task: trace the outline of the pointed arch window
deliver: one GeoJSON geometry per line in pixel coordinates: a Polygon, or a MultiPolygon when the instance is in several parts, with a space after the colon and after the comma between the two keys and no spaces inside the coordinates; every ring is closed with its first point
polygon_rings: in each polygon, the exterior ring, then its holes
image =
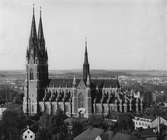
{"type": "Polygon", "coordinates": [[[30,69],[30,80],[33,80],[34,78],[33,71],[34,70],[30,69]]]}
{"type": "Polygon", "coordinates": [[[78,107],[80,108],[84,107],[84,97],[82,93],[83,92],[79,93],[78,98],[78,107]]]}

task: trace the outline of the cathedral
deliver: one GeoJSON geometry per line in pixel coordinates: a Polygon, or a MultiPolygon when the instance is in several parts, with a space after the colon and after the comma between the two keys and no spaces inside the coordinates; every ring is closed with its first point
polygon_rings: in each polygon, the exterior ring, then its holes
{"type": "Polygon", "coordinates": [[[83,68],[83,77],[79,79],[75,78],[75,75],[73,79],[65,78],[59,78],[49,79],[48,75],[48,55],[47,50],[45,46],[45,40],[43,30],[41,10],[40,15],[38,30],[37,32],[36,27],[36,23],[35,18],[34,9],[33,7],[33,12],[31,28],[28,47],[26,54],[26,77],[24,90],[23,107],[23,112],[31,116],[35,115],[35,114],[44,112],[51,115],[56,113],[56,111],[59,107],[67,116],[72,117],[81,117],[88,118],[92,115],[101,115],[106,116],[114,112],[132,112],[141,113],[143,110],[143,99],[140,94],[140,92],[129,91],[125,90],[120,86],[118,78],[95,78],[91,77],[89,64],[88,57],[87,45],[87,41],[85,41],[85,50],[83,68]]]}

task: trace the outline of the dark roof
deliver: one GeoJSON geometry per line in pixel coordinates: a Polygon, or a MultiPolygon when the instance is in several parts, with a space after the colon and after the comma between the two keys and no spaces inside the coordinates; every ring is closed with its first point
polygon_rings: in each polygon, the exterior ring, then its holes
{"type": "Polygon", "coordinates": [[[167,136],[164,136],[163,140],[167,140],[167,136]]]}
{"type": "Polygon", "coordinates": [[[102,87],[107,88],[113,87],[111,88],[120,87],[119,82],[117,79],[91,79],[91,81],[94,86],[98,86],[98,88],[104,88],[102,87]]]}
{"type": "MultiPolygon", "coordinates": [[[[98,88],[104,88],[102,87],[107,88],[113,87],[111,88],[116,87],[120,87],[119,82],[117,79],[91,79],[91,87],[92,85],[95,89],[98,85],[98,88]]],[[[73,85],[73,79],[65,79],[67,78],[61,79],[57,79],[57,78],[55,79],[50,79],[49,86],[50,87],[72,87],[73,85]]],[[[81,80],[82,79],[76,79],[76,86],[78,86],[78,85],[81,80]]]]}
{"type": "MultiPolygon", "coordinates": [[[[61,79],[56,79],[58,78],[54,79],[50,79],[49,86],[50,87],[72,87],[73,85],[73,79],[65,79],[67,78],[61,79]]],[[[76,86],[79,84],[80,80],[81,79],[76,79],[76,86]]]]}
{"type": "Polygon", "coordinates": [[[152,128],[147,128],[149,129],[143,129],[143,130],[139,132],[141,136],[141,137],[145,138],[150,137],[156,137],[158,136],[154,133],[152,128]]]}
{"type": "Polygon", "coordinates": [[[139,140],[139,138],[135,136],[131,135],[118,132],[119,133],[117,133],[113,136],[112,140],[139,140]]]}
{"type": "Polygon", "coordinates": [[[104,134],[103,132],[102,139],[103,140],[111,140],[114,135],[114,132],[110,130],[106,131],[104,134]]]}
{"type": "Polygon", "coordinates": [[[74,138],[74,140],[95,140],[95,139],[97,136],[101,136],[103,134],[104,130],[99,128],[89,128],[83,132],[79,135],[74,138]]]}

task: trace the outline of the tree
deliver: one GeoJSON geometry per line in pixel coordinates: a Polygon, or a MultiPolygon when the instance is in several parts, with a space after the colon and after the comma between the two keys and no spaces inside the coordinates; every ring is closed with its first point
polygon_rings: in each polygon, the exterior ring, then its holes
{"type": "Polygon", "coordinates": [[[25,119],[26,121],[24,114],[22,113],[20,113],[12,111],[7,110],[7,111],[4,112],[2,118],[2,120],[0,122],[0,132],[1,130],[0,135],[1,139],[8,140],[14,140],[12,139],[18,140],[20,136],[20,132],[24,127],[25,129],[26,124],[25,119]]]}
{"type": "Polygon", "coordinates": [[[23,100],[24,93],[23,95],[23,93],[21,94],[17,93],[19,94],[15,95],[15,97],[13,97],[13,102],[17,104],[22,104],[23,100]]]}
{"type": "Polygon", "coordinates": [[[39,137],[43,135],[45,135],[45,138],[48,139],[52,136],[54,135],[56,138],[57,139],[62,139],[62,137],[64,138],[67,134],[67,128],[64,122],[64,120],[66,117],[66,115],[64,115],[63,111],[59,109],[56,111],[56,115],[52,115],[44,114],[40,117],[39,124],[39,131],[38,133],[39,137]],[[44,131],[47,133],[41,134],[44,131]]]}
{"type": "Polygon", "coordinates": [[[49,140],[51,136],[48,131],[47,129],[42,128],[40,129],[39,129],[36,135],[36,139],[39,140],[49,140]]]}
{"type": "Polygon", "coordinates": [[[50,125],[50,116],[48,114],[44,113],[44,115],[43,113],[39,120],[39,127],[43,129],[48,129],[48,125],[50,125]]]}
{"type": "Polygon", "coordinates": [[[91,116],[88,120],[88,125],[94,127],[102,127],[103,125],[103,121],[104,123],[102,116],[93,116],[95,115],[91,116]]]}
{"type": "Polygon", "coordinates": [[[59,107],[56,111],[56,116],[62,118],[60,119],[65,120],[67,117],[64,113],[59,107]]]}
{"type": "Polygon", "coordinates": [[[132,115],[131,114],[127,114],[123,113],[125,114],[120,114],[117,121],[116,126],[118,126],[114,129],[120,130],[123,131],[121,130],[126,131],[130,131],[134,129],[134,125],[132,119],[132,115]]]}
{"type": "Polygon", "coordinates": [[[60,110],[55,113],[57,114],[52,116],[51,115],[49,124],[48,128],[49,126],[49,131],[53,134],[58,134],[64,136],[66,136],[67,132],[67,128],[64,122],[64,120],[66,117],[62,111],[60,110]]]}
{"type": "Polygon", "coordinates": [[[155,116],[153,117],[160,116],[166,116],[167,114],[167,113],[166,109],[162,108],[162,107],[155,104],[155,105],[152,106],[144,110],[146,111],[143,113],[149,116],[155,116]]]}
{"type": "Polygon", "coordinates": [[[81,133],[84,129],[84,127],[82,123],[78,121],[73,121],[72,124],[72,131],[73,137],[75,137],[81,133]]]}

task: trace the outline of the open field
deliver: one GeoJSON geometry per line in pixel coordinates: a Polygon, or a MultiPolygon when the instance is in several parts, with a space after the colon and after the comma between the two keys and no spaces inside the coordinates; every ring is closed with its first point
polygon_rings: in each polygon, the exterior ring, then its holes
{"type": "MultiPolygon", "coordinates": [[[[136,77],[141,78],[150,77],[156,77],[167,78],[167,71],[151,70],[147,71],[141,70],[91,70],[91,75],[92,77],[105,78],[113,77],[118,75],[119,76],[136,77]]],[[[74,76],[74,75],[79,78],[83,77],[82,76],[82,71],[80,70],[53,70],[49,71],[49,77],[69,78],[73,78],[74,76]]],[[[11,71],[0,71],[0,81],[5,80],[24,80],[25,78],[25,71],[23,70],[15,70],[11,71]]]]}

